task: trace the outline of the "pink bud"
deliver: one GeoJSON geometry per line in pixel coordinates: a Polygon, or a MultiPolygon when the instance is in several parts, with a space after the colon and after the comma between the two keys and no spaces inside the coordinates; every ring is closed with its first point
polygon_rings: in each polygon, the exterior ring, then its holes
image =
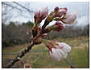
{"type": "Polygon", "coordinates": [[[65,13],[66,15],[67,9],[67,8],[60,8],[59,10],[55,15],[55,17],[62,17],[65,13]]]}
{"type": "Polygon", "coordinates": [[[67,12],[67,8],[60,8],[59,12],[60,11],[62,13],[66,13],[67,12]]]}
{"type": "Polygon", "coordinates": [[[42,9],[41,16],[41,18],[44,19],[48,14],[48,9],[46,7],[43,11],[42,9]]]}
{"type": "Polygon", "coordinates": [[[65,29],[64,28],[63,24],[59,21],[58,21],[55,23],[56,29],[54,30],[58,31],[63,30],[61,29],[65,29]]]}
{"type": "MultiPolygon", "coordinates": [[[[63,43],[56,41],[50,41],[49,43],[48,41],[47,48],[48,46],[50,56],[57,61],[59,61],[63,59],[67,58],[68,55],[71,50],[71,46],[68,45],[68,44],[61,42],[63,43]]],[[[45,43],[45,45],[46,45],[46,44],[45,43]]]]}
{"type": "Polygon", "coordinates": [[[54,10],[54,11],[58,11],[59,9],[59,7],[55,7],[54,10]]]}
{"type": "Polygon", "coordinates": [[[48,14],[48,9],[46,8],[40,11],[36,12],[35,11],[34,17],[35,23],[40,23],[44,18],[45,20],[45,18],[48,14]]]}
{"type": "Polygon", "coordinates": [[[76,19],[76,14],[66,14],[65,18],[61,20],[66,24],[70,24],[73,23],[76,19]]]}

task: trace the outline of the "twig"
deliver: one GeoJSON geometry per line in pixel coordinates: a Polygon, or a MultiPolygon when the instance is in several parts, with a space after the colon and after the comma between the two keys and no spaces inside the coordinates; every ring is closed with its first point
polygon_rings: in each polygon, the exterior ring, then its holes
{"type": "Polygon", "coordinates": [[[3,2],[1,3],[5,5],[6,5],[12,8],[16,8],[17,10],[22,11],[22,10],[14,6],[13,6],[10,4],[3,2]]]}
{"type": "Polygon", "coordinates": [[[20,4],[16,2],[12,2],[18,5],[26,10],[30,13],[34,12],[33,11],[20,4]]]}
{"type": "Polygon", "coordinates": [[[35,43],[33,42],[37,40],[35,39],[38,39],[41,35],[42,34],[38,34],[37,36],[33,38],[29,46],[22,51],[21,50],[20,54],[17,55],[16,58],[11,61],[6,67],[6,68],[10,68],[18,61],[24,56],[25,56],[25,54],[29,52],[29,49],[30,51],[35,43]]]}
{"type": "Polygon", "coordinates": [[[20,54],[17,55],[16,58],[11,61],[6,67],[6,68],[10,68],[18,61],[24,56],[25,56],[26,53],[30,51],[28,50],[32,50],[31,49],[34,44],[32,41],[29,46],[22,51],[21,50],[20,54]]]}

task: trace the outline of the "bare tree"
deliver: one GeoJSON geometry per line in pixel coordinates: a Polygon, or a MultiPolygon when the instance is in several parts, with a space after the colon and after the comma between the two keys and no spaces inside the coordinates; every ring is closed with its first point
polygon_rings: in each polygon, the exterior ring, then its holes
{"type": "MultiPolygon", "coordinates": [[[[16,2],[2,2],[2,19],[3,23],[7,23],[8,22],[13,18],[15,18],[21,16],[25,18],[29,18],[32,17],[33,11],[28,7],[24,7],[26,6],[16,2]],[[27,13],[27,15],[25,14],[23,13],[27,13]],[[16,15],[14,13],[15,11],[16,15]]],[[[30,5],[28,3],[25,4],[30,5]]],[[[24,4],[24,3],[23,2],[23,4],[24,4]]]]}

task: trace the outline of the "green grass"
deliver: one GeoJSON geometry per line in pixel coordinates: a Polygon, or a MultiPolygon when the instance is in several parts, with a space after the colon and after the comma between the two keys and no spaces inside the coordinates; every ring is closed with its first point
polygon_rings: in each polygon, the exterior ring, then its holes
{"type": "MultiPolygon", "coordinates": [[[[70,66],[71,65],[67,64],[67,62],[63,60],[59,62],[55,61],[52,59],[51,58],[49,55],[47,48],[43,45],[45,44],[41,44],[39,45],[35,45],[30,52],[25,55],[22,59],[25,63],[27,63],[31,64],[33,68],[69,68],[70,66]]],[[[88,60],[89,56],[88,43],[88,37],[79,37],[75,38],[62,38],[58,39],[60,38],[56,39],[62,42],[65,42],[72,46],[72,50],[70,54],[71,55],[67,57],[68,61],[69,59],[71,63],[77,68],[88,68],[89,66],[89,58],[88,60]]],[[[3,66],[7,64],[5,63],[9,63],[8,62],[7,60],[15,57],[17,53],[21,52],[19,51],[23,49],[28,45],[26,44],[23,45],[20,45],[13,47],[4,48],[3,51],[3,66]],[[13,54],[14,52],[15,54],[13,54]]]]}
{"type": "Polygon", "coordinates": [[[86,47],[84,48],[78,48],[80,49],[76,48],[73,48],[71,55],[72,62],[77,66],[75,67],[82,68],[88,68],[89,66],[88,65],[89,59],[88,61],[89,57],[88,52],[88,48],[86,47]]]}

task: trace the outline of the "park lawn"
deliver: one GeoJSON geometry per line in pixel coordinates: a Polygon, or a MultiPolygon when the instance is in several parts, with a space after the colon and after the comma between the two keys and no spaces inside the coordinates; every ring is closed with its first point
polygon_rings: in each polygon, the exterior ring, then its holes
{"type": "MultiPolygon", "coordinates": [[[[75,66],[77,68],[88,68],[89,66],[89,46],[88,48],[89,44],[88,46],[89,39],[88,37],[82,36],[83,37],[69,38],[58,38],[56,39],[62,42],[65,42],[72,46],[72,50],[68,57],[67,56],[67,60],[69,60],[71,64],[75,66]]],[[[71,66],[64,60],[63,60],[59,62],[55,61],[52,59],[51,58],[49,55],[48,50],[45,46],[44,44],[39,44],[41,45],[35,45],[30,52],[25,55],[27,56],[24,56],[21,60],[25,62],[26,63],[32,64],[30,65],[34,68],[68,68],[71,66]]],[[[25,45],[19,45],[14,47],[10,47],[2,49],[3,51],[3,57],[2,55],[3,63],[2,61],[3,65],[4,67],[9,61],[6,60],[11,59],[15,57],[16,55],[17,54],[21,51],[19,50],[25,49],[23,48],[27,47],[28,44],[23,44],[25,45]]]]}

